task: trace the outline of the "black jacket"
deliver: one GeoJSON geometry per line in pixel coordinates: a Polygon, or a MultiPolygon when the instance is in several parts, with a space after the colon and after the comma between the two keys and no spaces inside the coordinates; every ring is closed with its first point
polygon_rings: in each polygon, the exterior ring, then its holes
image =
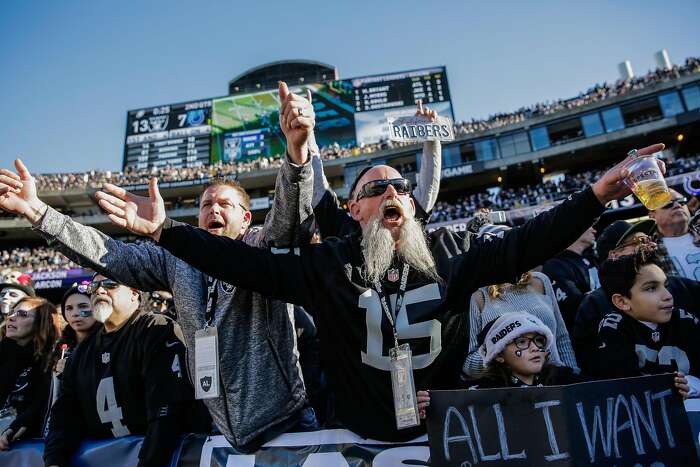
{"type": "Polygon", "coordinates": [[[532,385],[529,385],[512,375],[506,383],[499,378],[489,377],[485,377],[469,381],[467,381],[466,388],[471,389],[491,389],[509,387],[536,387],[565,385],[583,382],[586,380],[580,375],[575,373],[573,369],[565,366],[545,365],[540,374],[536,375],[532,385]]]}
{"type": "Polygon", "coordinates": [[[33,358],[34,346],[31,342],[25,346],[20,346],[13,339],[5,338],[0,341],[0,409],[14,409],[18,416],[9,427],[16,433],[20,427],[26,427],[28,431],[24,437],[41,437],[43,432],[42,428],[48,412],[50,402],[51,382],[51,371],[46,371],[41,362],[33,358]]]}
{"type": "MultiPolygon", "coordinates": [[[[338,399],[338,418],[350,429],[365,437],[395,441],[411,439],[424,432],[424,426],[397,431],[390,379],[388,349],[393,346],[391,326],[382,311],[377,293],[362,277],[364,260],[359,236],[349,236],[302,248],[295,254],[277,254],[247,246],[243,242],[213,235],[201,229],[166,220],[160,239],[160,245],[204,272],[229,283],[302,306],[314,317],[320,337],[322,356],[331,386],[338,399]]],[[[467,349],[469,297],[479,287],[495,283],[512,282],[522,273],[541,263],[575,241],[604,209],[590,188],[573,195],[557,207],[505,233],[503,237],[473,244],[466,252],[452,256],[435,251],[449,248],[454,239],[446,229],[437,230],[429,239],[442,281],[437,282],[414,272],[410,273],[404,304],[397,317],[399,340],[411,344],[416,389],[456,387],[467,349]]],[[[398,282],[384,281],[384,289],[391,298],[398,288],[398,282]]]]}
{"type": "Polygon", "coordinates": [[[560,310],[568,331],[572,332],[576,312],[585,295],[599,287],[598,272],[596,262],[591,255],[580,255],[569,250],[564,250],[556,256],[545,262],[541,271],[550,278],[560,310]]]}
{"type": "MultiPolygon", "coordinates": [[[[606,314],[618,312],[602,288],[594,291],[584,297],[577,311],[572,333],[572,342],[577,361],[583,373],[592,373],[596,371],[597,363],[598,329],[601,321],[606,314]]],[[[674,306],[694,314],[696,316],[700,316],[700,282],[677,276],[668,276],[668,289],[674,299],[674,306]]]]}

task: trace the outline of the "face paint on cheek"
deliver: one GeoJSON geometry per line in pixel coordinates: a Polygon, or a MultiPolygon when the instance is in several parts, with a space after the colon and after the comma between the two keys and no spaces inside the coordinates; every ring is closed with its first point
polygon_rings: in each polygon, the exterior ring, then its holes
{"type": "Polygon", "coordinates": [[[522,351],[520,350],[516,350],[515,355],[519,358],[523,357],[522,356],[522,351]]]}

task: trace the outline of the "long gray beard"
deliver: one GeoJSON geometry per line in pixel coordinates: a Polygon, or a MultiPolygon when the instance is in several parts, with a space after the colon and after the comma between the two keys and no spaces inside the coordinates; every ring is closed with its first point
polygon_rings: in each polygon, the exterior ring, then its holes
{"type": "MultiPolygon", "coordinates": [[[[373,218],[363,229],[362,247],[365,261],[364,278],[370,282],[381,281],[392,263],[395,251],[395,243],[389,230],[385,228],[381,218],[373,218]]],[[[435,262],[427,244],[426,238],[422,226],[411,216],[404,219],[399,238],[399,246],[395,253],[400,261],[407,263],[411,268],[438,282],[442,282],[436,270],[435,262]]]]}

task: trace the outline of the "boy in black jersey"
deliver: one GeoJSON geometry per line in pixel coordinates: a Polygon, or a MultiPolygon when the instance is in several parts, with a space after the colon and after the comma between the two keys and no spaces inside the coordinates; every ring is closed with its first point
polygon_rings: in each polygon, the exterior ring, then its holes
{"type": "Polygon", "coordinates": [[[101,275],[96,275],[88,287],[95,317],[104,323],[104,328],[92,334],[75,350],[63,373],[61,394],[52,409],[50,426],[44,453],[46,465],[69,465],[71,456],[78,448],[83,438],[107,438],[131,435],[146,435],[138,458],[140,466],[168,465],[181,433],[185,431],[183,413],[193,405],[193,391],[185,370],[185,349],[179,327],[175,322],[162,315],[139,312],[139,292],[108,279],[101,275]]]}
{"type": "Polygon", "coordinates": [[[604,378],[619,378],[672,372],[676,372],[675,385],[683,398],[700,396],[700,381],[691,374],[698,374],[700,367],[700,322],[694,315],[675,307],[673,297],[667,289],[667,278],[661,267],[653,245],[645,245],[634,254],[606,260],[601,269],[601,284],[607,295],[619,312],[608,313],[600,323],[598,333],[597,375],[604,378]]]}

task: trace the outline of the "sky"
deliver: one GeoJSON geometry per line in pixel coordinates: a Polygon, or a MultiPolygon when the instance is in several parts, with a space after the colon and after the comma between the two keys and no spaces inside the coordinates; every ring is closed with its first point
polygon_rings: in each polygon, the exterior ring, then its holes
{"type": "Polygon", "coordinates": [[[655,67],[653,53],[665,47],[674,63],[682,63],[687,56],[700,56],[700,28],[696,27],[700,9],[699,0],[629,1],[448,1],[379,0],[278,2],[274,1],[138,1],[5,0],[0,3],[0,165],[6,168],[19,155],[34,173],[122,169],[127,110],[225,95],[228,81],[249,68],[272,61],[287,59],[310,59],[336,65],[341,78],[446,65],[456,120],[480,118],[539,102],[573,96],[599,82],[618,79],[617,63],[629,59],[637,75],[655,67]]]}

